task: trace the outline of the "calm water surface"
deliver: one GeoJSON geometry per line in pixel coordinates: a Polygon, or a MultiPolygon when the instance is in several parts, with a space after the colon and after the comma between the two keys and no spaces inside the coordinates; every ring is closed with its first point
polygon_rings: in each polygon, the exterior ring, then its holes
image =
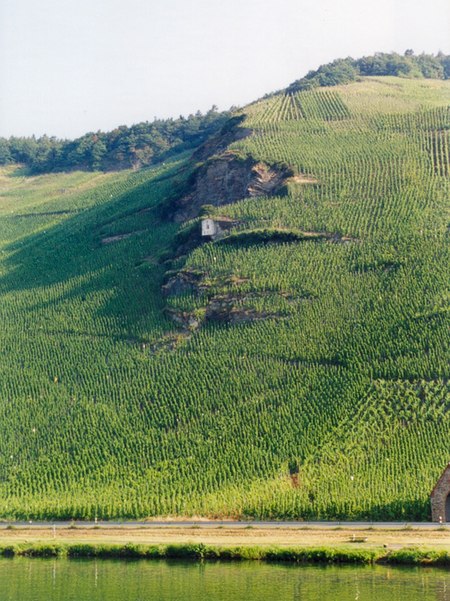
{"type": "Polygon", "coordinates": [[[272,565],[247,562],[241,564],[205,563],[172,563],[161,561],[140,561],[132,562],[101,560],[94,561],[23,559],[0,559],[0,601],[263,601],[450,601],[450,571],[434,569],[405,569],[377,567],[311,567],[272,565]]]}

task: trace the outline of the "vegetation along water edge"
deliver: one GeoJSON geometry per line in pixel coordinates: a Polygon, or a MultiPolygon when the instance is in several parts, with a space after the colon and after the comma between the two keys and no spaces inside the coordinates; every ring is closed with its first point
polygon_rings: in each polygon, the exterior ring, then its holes
{"type": "Polygon", "coordinates": [[[242,546],[228,547],[199,544],[139,545],[129,543],[124,545],[79,543],[70,544],[52,543],[24,543],[9,545],[0,545],[0,557],[42,557],[89,558],[156,559],[205,560],[212,561],[223,560],[227,561],[256,560],[271,562],[314,563],[363,564],[419,565],[424,566],[450,566],[450,553],[444,550],[404,549],[386,551],[385,549],[337,549],[330,547],[304,548],[300,547],[283,548],[258,546],[248,547],[242,546]]]}

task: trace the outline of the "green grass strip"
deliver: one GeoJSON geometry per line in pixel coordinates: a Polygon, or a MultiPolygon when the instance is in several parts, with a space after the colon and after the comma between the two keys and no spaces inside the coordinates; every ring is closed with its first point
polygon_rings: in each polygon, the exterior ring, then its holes
{"type": "Polygon", "coordinates": [[[42,557],[142,559],[175,559],[201,561],[206,560],[213,561],[217,560],[228,561],[255,560],[274,562],[333,564],[351,564],[368,565],[377,563],[399,565],[450,566],[450,553],[446,551],[414,549],[406,549],[393,551],[379,550],[369,550],[337,549],[329,547],[309,548],[292,547],[284,548],[252,546],[230,547],[209,546],[202,543],[159,545],[121,544],[102,544],[80,543],[69,544],[51,543],[22,543],[11,545],[0,545],[0,557],[42,557]]]}

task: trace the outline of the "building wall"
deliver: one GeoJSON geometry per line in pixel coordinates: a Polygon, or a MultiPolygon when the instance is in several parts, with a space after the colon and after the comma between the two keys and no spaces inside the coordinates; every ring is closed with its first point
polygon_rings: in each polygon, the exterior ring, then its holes
{"type": "Polygon", "coordinates": [[[216,226],[215,222],[211,219],[203,219],[201,224],[202,230],[202,236],[212,236],[217,233],[216,232],[216,226]]]}
{"type": "Polygon", "coordinates": [[[449,464],[437,484],[431,496],[432,521],[435,522],[445,521],[450,522],[450,515],[446,515],[446,504],[447,498],[450,493],[450,464],[449,464]]]}

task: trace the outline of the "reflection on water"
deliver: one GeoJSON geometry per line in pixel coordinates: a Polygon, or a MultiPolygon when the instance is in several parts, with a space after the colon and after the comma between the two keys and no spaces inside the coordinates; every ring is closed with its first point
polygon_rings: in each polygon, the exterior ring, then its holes
{"type": "Polygon", "coordinates": [[[229,563],[188,563],[156,561],[140,561],[132,562],[101,560],[92,561],[21,559],[0,559],[0,601],[245,601],[450,601],[450,572],[436,569],[404,569],[381,567],[310,567],[261,564],[257,562],[229,563]]]}

